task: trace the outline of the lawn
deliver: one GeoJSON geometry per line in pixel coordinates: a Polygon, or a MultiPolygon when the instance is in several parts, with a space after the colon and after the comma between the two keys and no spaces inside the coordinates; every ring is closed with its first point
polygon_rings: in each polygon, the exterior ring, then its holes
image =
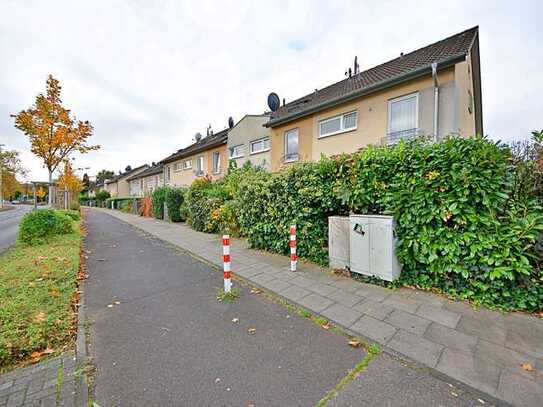
{"type": "Polygon", "coordinates": [[[52,237],[46,244],[31,247],[20,244],[0,257],[0,372],[6,371],[17,365],[34,361],[51,354],[56,354],[72,346],[75,332],[76,314],[73,307],[73,301],[76,290],[76,281],[79,265],[81,234],[79,223],[74,222],[74,233],[52,237]]]}

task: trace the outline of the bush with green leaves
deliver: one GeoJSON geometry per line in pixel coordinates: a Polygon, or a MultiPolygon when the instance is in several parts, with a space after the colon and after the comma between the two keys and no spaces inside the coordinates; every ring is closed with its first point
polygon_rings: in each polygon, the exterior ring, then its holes
{"type": "Polygon", "coordinates": [[[58,214],[59,213],[69,216],[72,220],[77,221],[79,221],[81,217],[81,215],[79,211],[77,210],[58,210],[58,214]]]}
{"type": "Polygon", "coordinates": [[[164,205],[166,197],[166,193],[169,188],[164,186],[154,189],[151,195],[153,215],[156,219],[164,219],[164,205]]]}
{"type": "Polygon", "coordinates": [[[184,201],[185,192],[185,188],[167,188],[165,195],[165,202],[168,209],[169,220],[173,222],[178,222],[185,221],[186,219],[183,212],[181,211],[181,207],[184,201]]]}
{"type": "Polygon", "coordinates": [[[99,190],[101,191],[96,192],[95,196],[96,200],[100,202],[104,202],[111,197],[110,193],[108,191],[104,190],[99,190]]]}
{"type": "Polygon", "coordinates": [[[400,283],[427,288],[437,288],[455,297],[506,309],[536,310],[543,304],[543,281],[539,266],[541,255],[536,246],[543,230],[543,212],[534,199],[530,203],[516,201],[512,193],[512,174],[516,169],[512,164],[509,150],[484,138],[449,138],[439,143],[427,143],[420,139],[390,147],[370,147],[353,157],[344,177],[338,179],[335,187],[343,201],[355,213],[380,213],[393,215],[397,223],[396,230],[399,240],[396,252],[403,267],[400,283]]]}
{"type": "Polygon", "coordinates": [[[49,209],[42,209],[32,211],[24,215],[19,225],[18,240],[23,243],[32,246],[46,243],[49,238],[53,236],[67,234],[72,232],[72,218],[60,211],[49,209]]]}

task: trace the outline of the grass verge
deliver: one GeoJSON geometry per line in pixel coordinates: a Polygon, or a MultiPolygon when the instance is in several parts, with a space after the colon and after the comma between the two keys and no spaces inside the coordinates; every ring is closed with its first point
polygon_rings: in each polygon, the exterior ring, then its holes
{"type": "Polygon", "coordinates": [[[0,257],[0,374],[19,365],[37,361],[44,356],[57,354],[72,346],[76,327],[76,314],[74,305],[77,283],[76,279],[80,260],[81,232],[79,222],[74,222],[73,233],[52,237],[44,244],[32,247],[19,244],[0,257]]]}

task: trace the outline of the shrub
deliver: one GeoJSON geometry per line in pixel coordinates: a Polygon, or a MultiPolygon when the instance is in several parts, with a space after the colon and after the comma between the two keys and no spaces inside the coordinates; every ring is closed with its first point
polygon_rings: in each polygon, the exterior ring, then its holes
{"type": "Polygon", "coordinates": [[[181,212],[181,205],[183,204],[185,191],[183,188],[167,188],[165,195],[165,202],[167,206],[168,210],[168,214],[171,221],[176,222],[184,221],[186,219],[181,212]]]}
{"type": "Polygon", "coordinates": [[[103,202],[110,198],[111,196],[109,192],[104,190],[99,190],[95,195],[96,200],[102,202],[103,202]]]}
{"type": "Polygon", "coordinates": [[[75,210],[59,210],[56,212],[69,216],[72,220],[76,221],[79,221],[81,217],[80,212],[75,210]]]}
{"type": "Polygon", "coordinates": [[[64,213],[50,209],[44,209],[40,210],[35,210],[24,215],[19,226],[19,233],[18,237],[19,241],[32,246],[45,243],[49,237],[57,235],[67,234],[72,232],[72,219],[64,213]]]}
{"type": "Polygon", "coordinates": [[[168,187],[159,187],[154,189],[151,196],[152,201],[152,205],[153,215],[156,219],[164,219],[164,205],[166,194],[168,187]]]}

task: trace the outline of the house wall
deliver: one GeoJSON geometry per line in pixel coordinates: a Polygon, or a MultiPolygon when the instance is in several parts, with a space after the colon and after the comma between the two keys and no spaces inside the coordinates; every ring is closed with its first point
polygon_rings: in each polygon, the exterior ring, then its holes
{"type": "MultiPolygon", "coordinates": [[[[287,130],[299,128],[299,161],[318,160],[322,155],[331,156],[343,153],[351,153],[371,144],[380,144],[388,132],[388,101],[395,98],[415,92],[419,92],[418,127],[420,133],[433,134],[434,93],[432,75],[427,76],[368,95],[343,105],[325,110],[272,129],[272,171],[276,171],[283,167],[284,143],[284,135],[287,130]],[[357,128],[351,131],[319,139],[318,125],[321,120],[357,110],[357,128]]],[[[440,87],[438,125],[438,138],[453,134],[468,136],[475,134],[475,119],[473,114],[467,114],[469,100],[466,96],[469,88],[469,78],[467,74],[467,63],[463,62],[453,67],[438,71],[438,82],[440,87]]]]}
{"type": "Polygon", "coordinates": [[[113,182],[111,183],[107,183],[104,185],[104,189],[109,193],[111,197],[117,197],[118,195],[118,184],[117,182],[113,182]]]}
{"type": "Polygon", "coordinates": [[[196,179],[207,175],[213,179],[213,180],[221,178],[225,175],[228,167],[228,160],[226,144],[224,144],[215,148],[198,153],[164,165],[164,175],[165,184],[178,187],[183,186],[189,186],[196,179]],[[217,150],[220,154],[220,170],[216,175],[212,170],[213,163],[212,159],[213,155],[217,150]],[[201,177],[196,175],[196,159],[201,156],[205,157],[203,165],[204,173],[201,177]],[[192,169],[181,169],[175,172],[175,165],[178,163],[182,163],[187,160],[192,160],[192,169]],[[170,167],[171,177],[169,181],[167,180],[166,175],[167,167],[170,167]]]}
{"type": "Polygon", "coordinates": [[[234,161],[238,168],[249,161],[254,165],[259,166],[267,170],[271,170],[271,148],[267,151],[254,154],[250,154],[250,142],[265,138],[270,138],[271,130],[262,126],[269,120],[269,116],[265,115],[247,115],[229,131],[228,135],[227,150],[230,160],[234,161]],[[230,158],[230,148],[241,145],[243,156],[238,158],[230,158]]]}
{"type": "Polygon", "coordinates": [[[468,54],[466,61],[459,63],[455,65],[455,88],[457,103],[457,133],[463,137],[469,137],[476,134],[476,125],[474,107],[474,94],[472,73],[470,56],[468,54]]]}

